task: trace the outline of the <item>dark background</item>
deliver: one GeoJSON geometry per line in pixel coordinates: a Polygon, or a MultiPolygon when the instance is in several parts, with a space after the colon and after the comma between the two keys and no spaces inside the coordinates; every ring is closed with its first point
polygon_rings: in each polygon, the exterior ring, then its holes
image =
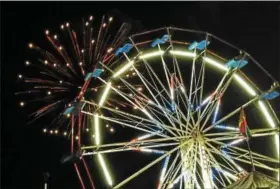
{"type": "MultiPolygon", "coordinates": [[[[78,2],[1,2],[1,183],[3,188],[12,189],[22,189],[43,188],[43,179],[42,174],[45,170],[52,174],[51,181],[59,188],[79,188],[78,180],[72,167],[62,167],[59,162],[61,154],[68,151],[68,142],[64,139],[53,137],[47,137],[41,134],[42,126],[38,124],[26,125],[27,114],[18,106],[18,100],[14,95],[18,87],[16,75],[24,69],[24,62],[27,56],[27,45],[29,41],[35,41],[42,38],[45,28],[59,28],[60,24],[66,20],[78,19],[92,15],[100,16],[115,8],[121,12],[118,18],[135,23],[138,29],[150,29],[170,25],[207,31],[215,34],[221,38],[226,40],[247,51],[256,59],[276,78],[280,81],[280,7],[278,2],[259,2],[255,3],[249,2],[224,3],[190,2],[78,2]]],[[[278,110],[278,117],[280,108],[279,100],[273,104],[278,110]]]]}

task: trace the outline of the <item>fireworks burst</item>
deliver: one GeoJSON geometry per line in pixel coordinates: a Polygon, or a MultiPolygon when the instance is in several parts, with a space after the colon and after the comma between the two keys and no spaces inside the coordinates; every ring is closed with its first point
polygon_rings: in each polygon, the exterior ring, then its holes
{"type": "MultiPolygon", "coordinates": [[[[102,85],[97,82],[90,82],[90,79],[86,79],[87,74],[92,72],[98,68],[102,69],[100,62],[109,66],[117,58],[113,52],[124,40],[130,29],[130,25],[126,23],[118,24],[113,21],[113,17],[107,16],[103,16],[100,22],[90,15],[87,19],[82,20],[82,26],[78,27],[74,24],[68,22],[61,24],[59,32],[53,32],[49,29],[45,30],[45,36],[48,42],[40,47],[37,43],[29,42],[28,47],[37,59],[31,60],[26,60],[25,65],[29,70],[27,75],[19,74],[18,79],[25,84],[25,88],[22,92],[17,92],[16,95],[20,95],[25,100],[18,103],[22,108],[33,101],[37,110],[30,115],[30,123],[45,115],[54,113],[55,117],[51,119],[50,127],[49,131],[58,125],[65,125],[70,116],[69,114],[65,115],[63,113],[66,108],[73,106],[73,104],[81,99],[86,95],[94,95],[102,85]]],[[[43,132],[47,131],[45,128],[43,132]]]]}

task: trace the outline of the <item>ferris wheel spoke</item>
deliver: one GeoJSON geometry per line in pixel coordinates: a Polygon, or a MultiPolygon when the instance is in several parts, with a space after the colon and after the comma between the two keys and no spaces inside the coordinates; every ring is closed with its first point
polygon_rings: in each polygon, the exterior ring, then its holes
{"type": "Polygon", "coordinates": [[[178,176],[178,173],[182,167],[182,160],[168,175],[168,178],[165,179],[165,183],[162,185],[162,189],[167,188],[168,188],[168,189],[173,187],[178,181],[181,177],[180,178],[181,173],[178,177],[177,174],[178,176]],[[177,179],[176,177],[177,176],[177,179]]]}
{"type": "Polygon", "coordinates": [[[227,154],[223,153],[225,151],[220,151],[215,148],[211,144],[207,143],[206,143],[209,147],[210,145],[211,150],[209,150],[209,154],[212,151],[213,152],[223,159],[223,160],[228,166],[221,164],[220,164],[223,168],[228,170],[232,172],[234,172],[234,174],[238,174],[238,172],[236,170],[240,171],[240,166],[235,163],[232,159],[225,155],[227,154]]]}
{"type": "Polygon", "coordinates": [[[243,167],[242,167],[238,164],[229,156],[228,155],[224,150],[221,150],[223,155],[227,158],[225,159],[228,160],[233,166],[234,164],[234,166],[238,171],[239,172],[248,172],[246,171],[245,171],[243,167]]]}
{"type": "MultiPolygon", "coordinates": [[[[178,110],[181,112],[182,112],[177,103],[176,102],[174,95],[175,95],[176,83],[176,78],[177,80],[176,73],[175,65],[174,64],[174,69],[175,73],[171,74],[171,73],[168,68],[163,57],[163,55],[161,55],[161,60],[163,67],[167,82],[169,87],[170,95],[171,104],[172,108],[174,108],[178,119],[179,119],[178,110]],[[176,107],[173,107],[174,106],[176,107]]],[[[184,114],[181,113],[181,115],[185,118],[184,114]]],[[[158,47],[161,52],[160,46],[159,44],[158,47]]],[[[182,129],[182,127],[180,124],[180,128],[182,129]]],[[[167,49],[164,51],[167,51],[168,47],[167,49]]],[[[185,108],[187,108],[186,106],[185,108]]]]}
{"type": "MultiPolygon", "coordinates": [[[[111,118],[114,120],[118,120],[120,122],[130,122],[135,123],[135,127],[140,126],[150,128],[158,128],[163,129],[169,132],[175,136],[174,132],[181,132],[186,134],[186,131],[181,130],[175,127],[172,127],[164,124],[160,122],[156,123],[143,123],[144,119],[137,120],[131,119],[132,118],[124,114],[122,115],[119,113],[123,111],[121,111],[114,112],[122,117],[124,117],[119,119],[115,119],[111,118]],[[126,118],[124,119],[122,118],[126,118]]],[[[156,129],[152,129],[150,130],[154,130],[156,129]]]]}
{"type": "MultiPolygon", "coordinates": [[[[126,100],[126,101],[132,105],[133,105],[138,108],[141,109],[138,105],[133,102],[132,99],[131,99],[125,94],[119,90],[112,86],[110,82],[107,82],[102,79],[99,77],[99,81],[100,80],[108,86],[109,84],[109,89],[111,89],[126,100]]],[[[107,98],[103,96],[104,97],[100,99],[107,98]]],[[[100,105],[100,102],[99,103],[100,105]]]]}
{"type": "MultiPolygon", "coordinates": [[[[214,177],[213,181],[214,183],[214,180],[218,181],[221,186],[225,187],[226,186],[225,183],[224,183],[219,179],[221,178],[218,178],[214,173],[213,175],[213,179],[214,177]]],[[[216,189],[220,189],[215,185],[217,184],[213,183],[214,184],[214,188],[216,189]]],[[[218,171],[218,173],[219,173],[219,172],[218,171]]]]}
{"type": "MultiPolygon", "coordinates": [[[[184,114],[180,108],[178,110],[178,107],[175,103],[176,108],[177,106],[176,111],[177,114],[177,110],[178,111],[184,120],[187,121],[187,119],[184,114]]],[[[151,66],[145,63],[145,64],[151,71],[155,77],[160,83],[160,81],[152,68],[151,67],[151,66]]],[[[160,94],[160,97],[166,101],[166,103],[170,104],[170,102],[168,102],[168,101],[164,96],[160,94]]],[[[165,88],[164,89],[167,95],[170,95],[165,88]]],[[[183,100],[183,102],[186,108],[186,104],[184,102],[183,100]]],[[[194,124],[194,120],[192,116],[192,120],[194,124]]],[[[162,82],[161,85],[163,85],[162,82]]]]}
{"type": "MultiPolygon", "coordinates": [[[[241,135],[239,131],[235,131],[237,132],[231,132],[213,133],[206,134],[203,136],[212,137],[206,139],[207,142],[214,141],[233,140],[233,141],[227,144],[224,145],[226,146],[230,146],[234,144],[236,144],[245,140],[247,138],[242,135],[241,135]]],[[[279,129],[272,128],[269,128],[265,129],[254,129],[250,130],[252,138],[270,136],[274,136],[278,134],[279,133],[279,129]]],[[[231,128],[230,130],[232,130],[231,128]]]]}
{"type": "MultiPolygon", "coordinates": [[[[279,163],[279,161],[278,160],[262,154],[252,151],[251,152],[253,156],[253,160],[255,158],[260,158],[265,161],[268,161],[274,163],[279,163]]],[[[228,149],[235,153],[240,154],[241,154],[241,155],[245,153],[249,154],[249,150],[243,149],[243,148],[231,145],[232,146],[228,146],[228,149]]],[[[218,144],[222,146],[223,145],[225,145],[225,143],[217,141],[211,141],[214,143],[218,144]]]]}
{"type": "MultiPolygon", "coordinates": [[[[205,66],[206,62],[204,60],[204,58],[203,58],[201,72],[202,70],[202,75],[200,87],[199,86],[200,90],[200,94],[198,104],[201,104],[202,102],[203,93],[205,78],[205,66]]],[[[203,52],[203,57],[205,57],[206,55],[207,50],[207,46],[206,44],[205,49],[203,52]]],[[[208,41],[208,37],[209,37],[207,33],[206,35],[206,39],[205,40],[207,45],[208,41]]],[[[200,117],[201,111],[199,108],[198,117],[200,117]]]]}
{"type": "Polygon", "coordinates": [[[239,130],[238,126],[234,126],[222,125],[216,125],[215,128],[218,129],[226,131],[234,131],[239,132],[239,130]]]}
{"type": "Polygon", "coordinates": [[[104,144],[92,146],[85,146],[81,148],[82,150],[97,149],[102,149],[116,147],[133,146],[148,145],[156,143],[163,144],[163,145],[166,143],[159,143],[162,142],[170,141],[177,142],[181,138],[179,137],[171,137],[169,138],[159,138],[153,139],[139,140],[135,140],[123,142],[119,142],[115,143],[104,144]]]}
{"type": "Polygon", "coordinates": [[[217,164],[217,160],[216,159],[212,160],[211,158],[210,162],[212,162],[212,164],[216,166],[213,166],[214,170],[216,170],[218,174],[218,176],[215,175],[216,180],[220,182],[219,183],[224,187],[228,185],[226,184],[231,184],[233,179],[235,181],[237,180],[237,176],[235,176],[235,174],[230,173],[235,171],[233,170],[228,168],[224,165],[223,164],[219,164],[219,166],[216,165],[217,164]],[[231,172],[229,171],[227,170],[231,170],[231,172]]]}
{"type": "Polygon", "coordinates": [[[213,138],[206,139],[207,142],[224,141],[230,141],[243,140],[245,139],[244,136],[243,136],[239,134],[235,134],[237,135],[232,135],[224,136],[213,138]]]}
{"type": "MultiPolygon", "coordinates": [[[[145,65],[148,72],[149,73],[151,72],[156,79],[159,84],[167,95],[168,95],[168,91],[161,81],[157,76],[157,75],[151,67],[145,58],[142,58],[143,61],[145,65]]],[[[130,36],[129,38],[135,48],[138,52],[140,55],[141,53],[138,48],[135,44],[135,43],[130,36]]]]}
{"type": "Polygon", "coordinates": [[[124,180],[120,183],[113,187],[113,189],[116,189],[121,187],[133,179],[138,176],[142,173],[146,171],[146,170],[150,168],[157,163],[169,155],[170,155],[180,148],[180,147],[185,145],[190,141],[187,141],[183,143],[174,148],[166,153],[155,160],[138,171],[129,177],[124,180]]]}
{"type": "Polygon", "coordinates": [[[103,150],[99,150],[99,148],[91,152],[88,151],[83,153],[83,156],[86,156],[100,154],[105,154],[119,152],[132,151],[136,151],[150,153],[159,154],[163,154],[167,151],[163,150],[159,150],[154,148],[161,148],[173,146],[178,145],[178,143],[174,142],[172,143],[154,144],[150,144],[144,145],[140,143],[141,144],[132,144],[134,143],[125,146],[103,150]]]}
{"type": "Polygon", "coordinates": [[[206,139],[207,141],[213,139],[211,138],[209,137],[220,137],[220,136],[222,137],[230,135],[231,136],[233,135],[234,136],[238,134],[239,136],[240,134],[239,128],[238,131],[234,131],[232,130],[223,132],[207,133],[206,133],[202,135],[208,138],[206,139]]]}
{"type": "MultiPolygon", "coordinates": [[[[101,108],[105,110],[107,110],[111,112],[112,113],[118,114],[119,115],[123,117],[127,117],[131,120],[136,120],[134,121],[140,123],[144,121],[150,123],[148,124],[153,124],[155,123],[151,120],[135,115],[134,114],[130,114],[126,112],[119,110],[111,108],[106,106],[102,106],[101,108]]],[[[87,104],[93,105],[94,106],[98,108],[98,104],[96,104],[96,103],[84,100],[81,101],[84,102],[87,104]]],[[[91,112],[83,111],[83,113],[89,113],[91,112]]]]}
{"type": "MultiPolygon", "coordinates": [[[[216,116],[219,109],[221,98],[225,92],[228,88],[231,82],[234,77],[234,74],[237,69],[235,69],[227,72],[225,75],[226,78],[228,74],[229,76],[230,77],[226,80],[224,85],[220,85],[222,86],[219,90],[215,90],[214,95],[215,93],[215,98],[214,103],[212,102],[212,108],[210,105],[211,110],[208,114],[208,115],[204,123],[200,129],[202,131],[206,124],[213,112],[215,108],[213,107],[216,106],[216,110],[214,114],[214,119],[212,123],[214,124],[216,121],[216,116]],[[217,94],[217,98],[216,96],[217,94]]],[[[207,104],[211,103],[211,100],[210,102],[207,104]]],[[[203,117],[202,115],[201,120],[203,117]]]]}
{"type": "MultiPolygon", "coordinates": [[[[182,76],[181,69],[178,63],[176,56],[175,57],[173,53],[172,55],[174,63],[175,61],[175,66],[179,75],[181,85],[184,87],[187,86],[184,84],[184,80],[182,76]]],[[[171,49],[172,49],[173,52],[174,50],[174,46],[172,40],[172,36],[170,34],[170,28],[167,28],[167,32],[170,40],[169,39],[171,49]]],[[[182,90],[182,91],[185,96],[186,101],[188,99],[185,89],[182,90]]]]}
{"type": "MultiPolygon", "coordinates": [[[[212,106],[210,110],[209,108],[209,111],[204,121],[201,125],[200,130],[204,130],[203,129],[208,122],[210,118],[213,114],[214,112],[214,116],[215,116],[215,112],[214,111],[218,109],[219,107],[219,101],[221,100],[219,100],[214,103],[215,105],[216,106],[212,106]]],[[[203,118],[199,119],[201,121],[198,121],[198,124],[200,124],[202,120],[202,119],[203,118]]]]}
{"type": "MultiPolygon", "coordinates": [[[[169,96],[169,93],[165,86],[162,84],[161,80],[160,80],[155,72],[147,62],[144,57],[143,60],[143,61],[145,65],[147,68],[145,68],[149,71],[150,70],[153,75],[156,79],[160,85],[164,90],[167,95],[169,96]]],[[[139,49],[137,47],[131,37],[130,40],[136,49],[137,49],[138,53],[140,53],[139,49]]],[[[181,110],[179,110],[183,118],[186,119],[184,115],[181,110]]],[[[192,121],[194,122],[194,120],[192,117],[192,121]]],[[[135,67],[134,68],[135,70],[135,67]]]]}
{"type": "MultiPolygon", "coordinates": [[[[237,161],[245,163],[250,165],[252,164],[250,158],[249,153],[245,154],[247,155],[242,154],[238,154],[240,155],[236,157],[237,156],[229,155],[231,158],[236,160],[237,161]]],[[[257,167],[267,170],[276,172],[280,172],[279,171],[277,168],[273,168],[269,166],[267,166],[267,165],[256,160],[258,158],[254,158],[253,156],[253,162],[255,167],[257,167]]]]}
{"type": "MultiPolygon", "coordinates": [[[[229,169],[228,167],[224,166],[223,164],[218,162],[218,161],[213,155],[211,152],[212,152],[218,155],[224,155],[222,154],[215,148],[210,144],[209,143],[205,143],[209,146],[210,146],[210,149],[206,147],[205,149],[208,155],[209,155],[210,161],[214,162],[211,164],[216,165],[213,167],[217,170],[219,170],[220,174],[221,172],[223,176],[222,178],[221,174],[220,177],[223,180],[223,177],[227,180],[228,183],[231,183],[231,180],[228,178],[232,178],[233,176],[232,174],[226,171],[221,167],[224,167],[225,169],[229,169]]],[[[230,169],[232,171],[235,171],[231,169],[230,169]]],[[[224,160],[226,159],[225,157],[224,160]]]]}
{"type": "MultiPolygon", "coordinates": [[[[145,81],[144,77],[142,77],[140,72],[135,68],[134,68],[137,74],[141,79],[143,83],[146,87],[152,96],[153,98],[156,102],[157,106],[161,106],[159,102],[152,92],[150,88],[149,88],[147,83],[150,83],[147,81],[145,81]]],[[[180,121],[176,119],[172,116],[173,121],[171,121],[170,117],[171,115],[166,113],[162,108],[161,110],[165,115],[165,116],[169,121],[174,128],[176,127],[174,123],[174,121],[175,121],[180,124],[180,121]]]]}
{"type": "Polygon", "coordinates": [[[187,146],[187,149],[182,149],[181,152],[181,158],[183,163],[182,166],[182,178],[185,186],[183,187],[189,187],[193,188],[194,183],[198,182],[197,181],[196,172],[197,164],[198,146],[198,142],[196,141],[192,141],[192,143],[187,146]],[[189,174],[188,178],[184,175],[189,174]]]}
{"type": "Polygon", "coordinates": [[[192,169],[190,179],[195,180],[193,181],[195,182],[191,183],[192,184],[195,183],[197,186],[197,188],[200,188],[200,184],[199,186],[197,179],[195,175],[196,174],[197,164],[196,165],[197,161],[199,164],[198,159],[198,146],[199,148],[197,140],[195,143],[194,141],[195,151],[192,151],[192,157],[191,157],[194,163],[192,166],[193,166],[192,169]]]}
{"type": "MultiPolygon", "coordinates": [[[[132,104],[137,107],[148,117],[156,123],[156,125],[160,125],[158,123],[162,122],[159,120],[157,120],[153,117],[149,113],[145,108],[139,107],[139,105],[134,103],[134,102],[127,97],[124,95],[126,94],[124,94],[117,89],[111,85],[109,85],[110,88],[112,89],[125,99],[132,104]]],[[[111,84],[109,83],[108,83],[102,79],[100,78],[99,78],[102,82],[106,83],[106,84],[108,88],[108,84],[111,84]]],[[[175,136],[177,134],[173,134],[175,133],[171,131],[169,130],[168,130],[171,134],[175,136]]],[[[104,95],[103,98],[104,100],[104,95]]]]}
{"type": "MultiPolygon", "coordinates": [[[[226,156],[229,157],[232,159],[251,165],[251,160],[249,154],[250,152],[247,150],[234,146],[228,146],[228,148],[226,148],[232,152],[227,152],[227,154],[232,154],[226,156]],[[238,149],[239,151],[239,152],[237,151],[238,149]]],[[[251,152],[253,157],[253,161],[255,166],[258,167],[268,170],[272,171],[279,172],[279,170],[275,168],[270,167],[256,160],[257,159],[268,162],[275,163],[279,163],[278,160],[263,155],[255,152],[251,152]]],[[[222,143],[220,142],[214,142],[217,143],[222,143]]]]}
{"type": "Polygon", "coordinates": [[[218,182],[219,180],[219,182],[224,188],[226,185],[226,184],[220,172],[221,171],[216,172],[218,173],[218,176],[214,175],[214,177],[215,177],[218,182]]]}
{"type": "Polygon", "coordinates": [[[244,108],[250,105],[259,99],[259,96],[255,96],[255,97],[246,103],[244,104],[240,107],[236,109],[230,113],[219,120],[212,124],[208,127],[203,130],[203,134],[204,133],[215,127],[217,125],[218,125],[231,117],[240,112],[242,106],[244,108]]]}
{"type": "Polygon", "coordinates": [[[160,183],[158,187],[158,189],[162,189],[168,187],[167,185],[170,183],[167,183],[171,180],[169,179],[168,179],[173,172],[175,172],[173,171],[177,169],[179,165],[178,164],[175,168],[175,165],[177,161],[179,158],[179,154],[178,152],[175,158],[171,164],[166,172],[166,174],[162,176],[161,175],[160,183]]]}
{"type": "MultiPolygon", "coordinates": [[[[229,152],[225,152],[228,154],[233,157],[234,156],[238,159],[243,158],[247,160],[250,160],[250,157],[249,152],[245,153],[240,153],[228,151],[229,152]]],[[[254,156],[253,159],[253,161],[259,164],[263,164],[257,161],[258,160],[268,162],[274,163],[278,163],[277,160],[273,160],[273,161],[263,158],[259,158],[261,157],[254,156]]]]}
{"type": "MultiPolygon", "coordinates": [[[[180,84],[181,84],[180,88],[182,92],[183,93],[185,98],[182,98],[182,103],[183,101],[184,106],[188,112],[188,117],[190,116],[189,114],[191,106],[189,102],[191,102],[190,95],[188,98],[188,96],[185,89],[184,79],[182,78],[181,69],[179,65],[176,57],[174,53],[172,53],[171,52],[173,60],[175,69],[173,70],[176,70],[175,73],[178,72],[180,84]],[[186,101],[187,104],[185,104],[185,99],[186,101]]],[[[167,28],[167,32],[169,36],[170,40],[169,39],[171,50],[174,52],[174,48],[172,40],[172,36],[170,34],[170,28],[167,28]]],[[[196,53],[194,53],[194,58],[196,57],[196,53]]],[[[186,119],[183,113],[184,120],[185,119],[186,121],[186,119]]],[[[192,90],[192,86],[191,85],[190,90],[192,90]]],[[[194,125],[194,121],[192,117],[192,119],[194,125]]],[[[189,117],[188,119],[187,117],[187,123],[188,121],[189,117]]],[[[187,124],[188,126],[188,123],[187,124]]]]}
{"type": "MultiPolygon", "coordinates": [[[[207,102],[205,107],[200,117],[204,118],[203,117],[205,116],[206,112],[208,109],[209,108],[215,105],[215,103],[220,97],[223,88],[225,88],[227,83],[230,83],[227,81],[231,81],[231,80],[233,76],[234,75],[232,70],[228,70],[224,75],[220,82],[219,83],[214,91],[213,96],[211,96],[208,102],[207,102]]],[[[202,103],[201,101],[200,104],[202,103]]]]}
{"type": "MultiPolygon", "coordinates": [[[[178,117],[178,111],[182,117],[186,120],[185,116],[182,112],[181,110],[176,109],[177,119],[172,116],[171,111],[172,110],[168,110],[170,118],[172,118],[174,120],[178,123],[180,119],[178,119],[179,115],[178,117]]],[[[160,98],[165,108],[166,111],[168,108],[166,106],[167,103],[170,107],[170,101],[167,100],[162,94],[162,92],[159,93],[155,96],[160,96],[160,98]]],[[[157,106],[158,108],[163,109],[163,107],[161,106],[159,106],[151,101],[150,101],[151,103],[149,104],[157,106]]],[[[156,86],[155,84],[155,86],[157,90],[158,92],[159,90],[156,86]]],[[[144,64],[148,67],[150,66],[148,65],[144,64]]],[[[151,79],[153,82],[152,76],[151,79]]],[[[187,127],[184,128],[188,129],[187,127]]],[[[182,125],[179,126],[182,127],[182,125]]],[[[148,72],[149,74],[149,71],[148,72]]],[[[176,104],[175,105],[176,107],[176,104]]]]}
{"type": "MultiPolygon", "coordinates": [[[[142,108],[143,106],[145,110],[146,109],[150,110],[150,111],[154,117],[158,118],[159,121],[161,119],[156,115],[160,115],[164,116],[168,114],[169,113],[162,109],[160,110],[162,111],[158,111],[159,107],[158,109],[156,109],[151,106],[146,105],[142,105],[142,108]],[[161,112],[163,111],[167,112],[164,114],[161,112]]],[[[166,127],[169,128],[172,130],[178,131],[177,132],[178,134],[182,136],[181,134],[183,134],[186,132],[182,129],[182,125],[180,128],[181,129],[177,129],[177,126],[176,128],[174,124],[173,127],[166,127]]],[[[172,124],[175,120],[173,120],[173,117],[170,117],[169,119],[172,124]]],[[[181,123],[177,120],[179,123],[177,124],[181,125],[183,124],[181,123]]],[[[163,125],[164,124],[160,122],[159,125],[163,125]]],[[[163,127],[163,128],[167,128],[165,127],[167,126],[163,127]]]]}
{"type": "MultiPolygon", "coordinates": [[[[161,89],[158,87],[157,86],[154,79],[151,74],[151,70],[148,70],[152,68],[148,65],[148,64],[144,63],[147,70],[148,74],[149,75],[151,80],[153,83],[153,89],[154,87],[157,92],[156,97],[158,97],[159,96],[161,101],[163,105],[164,106],[158,106],[157,104],[153,103],[153,101],[149,99],[149,104],[153,105],[161,109],[161,108],[165,108],[163,109],[167,110],[170,108],[167,108],[166,104],[169,104],[169,101],[164,97],[162,93],[166,91],[166,89],[165,88],[161,89]]],[[[147,99],[149,98],[145,96],[147,99]]],[[[153,71],[152,73],[154,73],[153,71]]]]}
{"type": "Polygon", "coordinates": [[[204,144],[199,141],[198,144],[199,149],[198,153],[199,157],[197,161],[200,167],[202,175],[201,176],[202,178],[203,188],[211,188],[213,187],[210,170],[210,161],[207,155],[208,152],[206,148],[205,144],[204,144]]]}
{"type": "MultiPolygon", "coordinates": [[[[188,99],[191,104],[192,100],[192,93],[195,77],[195,69],[196,57],[193,57],[192,66],[191,78],[190,82],[189,95],[189,99],[188,99]]],[[[196,55],[196,48],[194,52],[196,55]]],[[[197,91],[195,90],[194,92],[196,93],[197,91]]]]}
{"type": "MultiPolygon", "coordinates": [[[[204,186],[201,187],[200,183],[202,183],[203,186],[204,184],[203,176],[200,174],[199,170],[198,172],[196,172],[194,176],[195,180],[193,181],[195,181],[195,185],[198,189],[202,189],[204,186]]],[[[197,165],[195,166],[199,166],[201,169],[202,170],[200,161],[199,160],[198,158],[197,161],[197,165]]],[[[193,185],[192,187],[194,187],[193,185]]]]}
{"type": "Polygon", "coordinates": [[[279,128],[277,129],[266,129],[259,131],[255,132],[255,131],[254,129],[250,130],[252,133],[252,137],[260,137],[271,136],[275,136],[279,134],[279,128]]]}
{"type": "MultiPolygon", "coordinates": [[[[276,159],[274,159],[270,157],[254,152],[251,152],[253,156],[253,160],[257,159],[263,161],[279,164],[279,161],[276,159]]],[[[239,157],[243,156],[247,158],[248,159],[250,159],[249,152],[250,151],[237,147],[232,147],[229,149],[233,148],[234,149],[238,149],[240,152],[235,151],[227,152],[233,155],[235,155],[239,157]]]]}
{"type": "MultiPolygon", "coordinates": [[[[110,121],[114,123],[134,129],[144,132],[151,134],[154,134],[158,136],[165,137],[170,137],[162,133],[159,133],[158,130],[151,129],[150,126],[147,130],[146,128],[145,130],[145,125],[143,125],[144,128],[138,127],[137,125],[133,125],[126,123],[124,123],[124,122],[113,119],[111,117],[99,116],[97,117],[101,117],[99,118],[103,119],[107,121],[110,121]]],[[[88,112],[82,111],[82,113],[92,116],[96,115],[95,114],[88,112]]]]}
{"type": "MultiPolygon", "coordinates": [[[[137,105],[133,104],[137,107],[138,107],[140,106],[140,108],[139,109],[143,111],[146,115],[152,119],[153,119],[149,113],[147,112],[146,108],[150,107],[147,105],[150,103],[147,103],[141,107],[140,105],[139,103],[137,105]]],[[[123,79],[122,78],[120,79],[126,86],[127,84],[128,88],[135,90],[132,92],[138,91],[135,88],[123,79]]],[[[161,111],[165,113],[165,115],[169,120],[172,125],[174,120],[170,121],[172,120],[170,120],[171,118],[167,117],[167,114],[162,107],[158,109],[162,110],[161,111]]],[[[117,93],[121,94],[123,95],[120,95],[124,97],[125,94],[124,94],[120,91],[119,90],[112,87],[110,87],[117,91],[117,93]]],[[[176,135],[173,132],[168,129],[170,127],[163,127],[166,129],[171,133],[174,135],[176,135]]],[[[174,131],[175,129],[178,134],[178,131],[183,131],[181,130],[183,129],[179,130],[173,125],[174,131]]],[[[154,117],[158,118],[157,121],[157,122],[159,121],[160,122],[160,120],[157,116],[157,115],[153,113],[154,117]]],[[[173,116],[172,117],[172,119],[176,119],[173,116]]],[[[146,96],[144,97],[147,99],[148,99],[146,96]]],[[[105,67],[108,69],[110,68],[105,67]]],[[[131,100],[127,100],[130,101],[131,103],[131,100]]],[[[127,96],[126,99],[128,99],[127,96]]],[[[179,121],[177,120],[176,120],[177,122],[179,121]]],[[[159,113],[158,110],[157,112],[159,113]]],[[[151,100],[147,100],[149,101],[151,100]]],[[[141,101],[137,101],[139,102],[141,101]]],[[[160,123],[158,123],[160,124],[162,123],[160,123]]],[[[182,125],[181,123],[180,125],[182,125]]],[[[142,95],[143,97],[143,94],[142,95]]]]}

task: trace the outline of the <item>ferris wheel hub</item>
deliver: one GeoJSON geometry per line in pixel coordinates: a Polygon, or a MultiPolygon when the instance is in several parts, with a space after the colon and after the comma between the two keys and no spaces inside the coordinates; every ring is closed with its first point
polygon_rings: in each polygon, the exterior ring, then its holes
{"type": "Polygon", "coordinates": [[[191,134],[191,138],[193,138],[195,140],[203,141],[204,138],[203,133],[204,132],[199,131],[201,130],[196,129],[192,131],[191,134]]]}

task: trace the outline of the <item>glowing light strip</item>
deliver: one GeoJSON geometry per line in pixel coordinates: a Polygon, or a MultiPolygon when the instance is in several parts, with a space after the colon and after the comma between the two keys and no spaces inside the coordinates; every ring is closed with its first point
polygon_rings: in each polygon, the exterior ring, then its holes
{"type": "Polygon", "coordinates": [[[171,88],[171,96],[170,94],[171,98],[170,96],[171,100],[174,100],[174,90],[175,89],[171,88]]]}
{"type": "MultiPolygon", "coordinates": [[[[113,184],[112,180],[105,163],[102,155],[101,154],[97,154],[98,158],[98,160],[102,168],[104,174],[106,178],[107,182],[111,187],[113,184]]],[[[100,139],[99,122],[99,115],[97,114],[94,115],[95,132],[95,143],[96,145],[100,145],[100,139]]]]}
{"type": "Polygon", "coordinates": [[[205,105],[208,101],[209,103],[210,98],[211,100],[212,95],[208,96],[202,103],[201,106],[205,105]]]}
{"type": "Polygon", "coordinates": [[[234,74],[234,78],[247,92],[252,96],[256,96],[257,94],[251,86],[240,76],[236,74],[234,74]]]}
{"type": "MultiPolygon", "coordinates": [[[[136,139],[138,140],[143,140],[153,136],[157,134],[147,134],[142,136],[141,136],[136,139]]],[[[155,132],[158,133],[160,132],[155,132]]]]}
{"type": "MultiPolygon", "coordinates": [[[[268,111],[268,110],[263,101],[258,101],[258,103],[263,113],[266,118],[267,121],[273,129],[274,127],[275,129],[276,125],[273,120],[271,116],[268,111]]],[[[277,149],[277,155],[279,159],[279,134],[276,134],[275,137],[275,142],[277,149]]]]}
{"type": "Polygon", "coordinates": [[[115,78],[122,74],[123,73],[131,67],[134,63],[134,61],[129,61],[126,65],[116,72],[113,76],[113,78],[115,78]]]}
{"type": "Polygon", "coordinates": [[[185,93],[185,89],[181,84],[180,88],[183,93],[185,93]]]}
{"type": "Polygon", "coordinates": [[[169,52],[174,55],[176,55],[188,57],[193,57],[191,58],[196,57],[196,53],[192,52],[182,51],[175,50],[177,51],[170,50],[169,52]]]}
{"type": "Polygon", "coordinates": [[[222,125],[216,125],[215,128],[223,129],[228,130],[239,131],[239,129],[235,127],[226,126],[222,125]]]}
{"type": "Polygon", "coordinates": [[[268,112],[268,111],[263,101],[258,101],[258,103],[266,118],[268,122],[271,126],[273,128],[275,128],[275,124],[272,118],[268,112]]]}
{"type": "Polygon", "coordinates": [[[213,59],[207,57],[203,57],[203,60],[210,64],[211,65],[215,67],[221,69],[219,70],[228,71],[228,68],[226,67],[222,64],[218,62],[213,60],[213,59]]]}
{"type": "Polygon", "coordinates": [[[106,98],[108,94],[111,87],[111,82],[108,82],[104,92],[99,102],[99,106],[102,106],[105,101],[106,98]]]}
{"type": "Polygon", "coordinates": [[[196,109],[196,111],[202,107],[208,102],[209,102],[209,101],[211,98],[213,94],[210,95],[206,98],[205,98],[201,104],[202,105],[199,105],[196,109]]]}
{"type": "Polygon", "coordinates": [[[145,148],[139,148],[139,151],[144,152],[153,153],[160,154],[164,154],[165,152],[161,150],[157,150],[145,148]]]}
{"type": "Polygon", "coordinates": [[[146,59],[161,55],[165,54],[163,53],[165,52],[161,50],[159,51],[153,52],[144,54],[144,55],[139,56],[140,59],[146,59]]]}
{"type": "Polygon", "coordinates": [[[98,159],[102,167],[104,175],[105,175],[107,182],[111,187],[113,184],[112,180],[107,168],[104,160],[102,155],[100,154],[96,155],[98,156],[98,159]]]}
{"type": "Polygon", "coordinates": [[[230,146],[241,143],[241,142],[245,140],[245,138],[240,138],[242,139],[238,139],[233,141],[229,143],[224,145],[223,147],[227,147],[230,146]]]}
{"type": "Polygon", "coordinates": [[[145,108],[143,108],[142,111],[144,113],[152,120],[154,120],[152,116],[149,114],[145,108]]]}
{"type": "Polygon", "coordinates": [[[213,123],[217,122],[216,121],[219,110],[220,104],[220,100],[219,100],[215,110],[214,116],[212,122],[213,123]]]}
{"type": "Polygon", "coordinates": [[[95,133],[95,143],[96,145],[100,145],[100,139],[99,124],[99,119],[98,114],[96,114],[94,115],[94,119],[95,133]]]}

